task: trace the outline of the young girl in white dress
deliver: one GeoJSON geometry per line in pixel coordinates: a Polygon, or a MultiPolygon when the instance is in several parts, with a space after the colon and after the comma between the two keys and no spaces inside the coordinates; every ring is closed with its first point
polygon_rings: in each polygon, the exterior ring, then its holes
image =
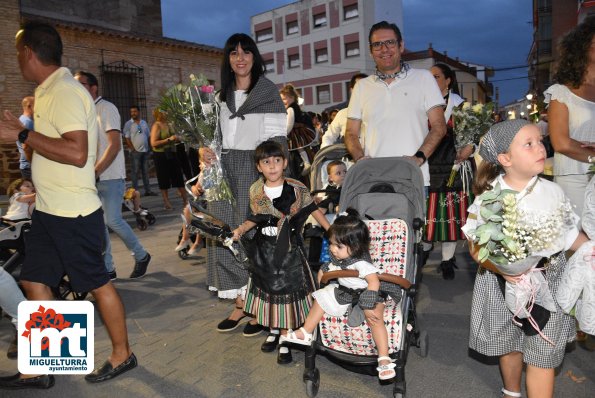
{"type": "MultiPolygon", "coordinates": [[[[554,371],[563,361],[566,344],[575,338],[575,324],[573,319],[562,311],[559,305],[555,302],[556,312],[549,312],[549,318],[540,331],[550,342],[529,328],[522,328],[513,322],[513,314],[506,305],[502,291],[503,281],[515,284],[520,276],[501,275],[491,262],[482,262],[476,278],[473,294],[469,347],[486,356],[498,356],[503,383],[502,397],[521,397],[521,383],[523,364],[526,363],[526,388],[528,397],[553,397],[555,375],[554,371]]],[[[474,194],[479,195],[499,183],[502,189],[510,189],[516,191],[517,208],[533,218],[563,210],[566,216],[563,230],[558,237],[548,248],[552,251],[544,267],[544,275],[551,293],[555,298],[562,273],[566,265],[564,250],[575,250],[586,240],[586,236],[578,231],[578,217],[572,212],[569,202],[561,188],[557,184],[538,177],[543,171],[546,154],[539,128],[525,120],[510,120],[493,125],[484,138],[480,147],[480,154],[484,160],[478,169],[477,176],[474,182],[474,194]]],[[[470,208],[468,219],[463,229],[466,235],[484,222],[480,213],[481,201],[478,197],[470,208]]],[[[471,253],[477,261],[477,248],[471,245],[471,253]]]]}
{"type": "MultiPolygon", "coordinates": [[[[346,214],[340,214],[328,230],[330,244],[331,262],[323,265],[319,273],[319,281],[324,272],[346,269],[359,271],[359,277],[339,278],[337,282],[342,286],[351,289],[366,289],[359,295],[359,305],[364,311],[365,317],[372,331],[372,335],[378,351],[378,371],[380,380],[387,380],[395,377],[395,365],[389,356],[387,331],[383,320],[384,306],[384,299],[379,296],[380,282],[378,275],[379,269],[372,264],[369,252],[370,238],[368,228],[354,209],[348,209],[346,214]]],[[[313,333],[325,313],[334,316],[342,316],[352,304],[352,297],[344,292],[335,284],[330,284],[325,287],[316,291],[312,295],[315,300],[304,324],[299,330],[288,332],[286,336],[281,336],[281,341],[304,345],[310,345],[313,340],[313,333]]]]}
{"type": "Polygon", "coordinates": [[[12,183],[7,192],[10,197],[9,202],[9,207],[6,214],[1,219],[9,221],[17,221],[30,219],[31,210],[30,208],[35,202],[36,195],[33,183],[27,179],[18,179],[12,183]]]}

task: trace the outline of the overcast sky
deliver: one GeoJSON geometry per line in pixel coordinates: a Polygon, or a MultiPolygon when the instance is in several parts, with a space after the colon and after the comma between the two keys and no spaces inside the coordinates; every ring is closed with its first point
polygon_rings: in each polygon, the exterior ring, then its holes
{"type": "MultiPolygon", "coordinates": [[[[439,52],[447,51],[450,57],[475,64],[486,65],[497,69],[525,66],[532,41],[532,2],[528,0],[403,0],[404,22],[402,29],[407,49],[412,51],[427,50],[429,42],[439,52]]],[[[232,33],[239,32],[250,33],[250,16],[295,2],[284,0],[162,0],[163,32],[168,37],[221,47],[232,33]]],[[[528,86],[526,66],[497,73],[491,80],[500,93],[500,106],[525,96],[528,86]]]]}

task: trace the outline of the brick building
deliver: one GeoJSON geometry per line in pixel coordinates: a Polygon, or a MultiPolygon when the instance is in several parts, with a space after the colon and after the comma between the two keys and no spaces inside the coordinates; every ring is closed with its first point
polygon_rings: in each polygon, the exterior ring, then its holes
{"type": "MultiPolygon", "coordinates": [[[[59,30],[64,46],[63,65],[74,71],[81,69],[94,73],[100,80],[100,94],[118,106],[124,123],[129,117],[129,106],[136,103],[141,109],[142,117],[152,123],[151,110],[156,107],[162,92],[173,85],[188,80],[188,75],[201,73],[217,84],[220,73],[221,49],[214,47],[162,37],[161,0],[105,0],[98,2],[91,0],[70,1],[66,0],[4,0],[0,21],[0,48],[4,56],[0,60],[0,110],[8,109],[17,116],[21,114],[20,102],[23,97],[34,93],[35,84],[24,81],[18,68],[14,43],[14,37],[21,23],[28,20],[42,20],[52,24],[59,30]]],[[[4,193],[9,182],[20,176],[18,168],[18,153],[15,145],[1,145],[0,150],[0,194],[4,193]]]]}

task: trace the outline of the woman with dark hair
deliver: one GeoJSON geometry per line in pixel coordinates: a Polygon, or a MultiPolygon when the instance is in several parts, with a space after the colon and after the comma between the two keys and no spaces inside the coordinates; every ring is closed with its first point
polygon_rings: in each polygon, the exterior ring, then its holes
{"type": "MultiPolygon", "coordinates": [[[[548,104],[549,134],[554,151],[554,181],[559,184],[581,218],[585,207],[585,194],[589,179],[587,172],[590,163],[595,163],[595,16],[589,16],[579,25],[565,36],[560,45],[560,60],[553,80],[557,82],[544,92],[545,97],[544,102],[548,104]]],[[[583,331],[577,331],[577,340],[584,345],[589,337],[583,331]]]]}
{"type": "Polygon", "coordinates": [[[589,180],[587,173],[589,162],[595,162],[595,148],[584,144],[595,142],[595,16],[591,16],[565,36],[560,46],[560,60],[553,80],[557,82],[544,92],[546,103],[549,103],[548,112],[549,133],[554,150],[554,181],[560,185],[575,207],[577,214],[581,215],[584,205],[584,197],[587,184],[589,180]]]}
{"type": "Polygon", "coordinates": [[[447,124],[447,133],[433,154],[428,160],[430,173],[430,184],[427,205],[427,224],[425,239],[429,242],[441,242],[442,260],[438,268],[444,279],[453,279],[456,266],[455,258],[456,242],[465,238],[459,227],[464,226],[469,197],[464,190],[461,178],[457,178],[453,187],[447,187],[447,182],[450,176],[453,165],[467,160],[474,152],[474,146],[470,145],[457,149],[455,145],[454,122],[452,116],[453,109],[463,103],[463,99],[460,97],[455,72],[445,64],[438,63],[432,67],[431,71],[437,82],[446,103],[444,114],[447,124]]]}
{"type": "MultiPolygon", "coordinates": [[[[270,139],[280,143],[287,151],[286,126],[286,112],[275,84],[264,77],[265,69],[264,62],[254,41],[247,34],[237,33],[230,36],[225,45],[221,73],[221,89],[218,94],[217,99],[220,104],[220,136],[222,152],[218,154],[209,148],[204,147],[199,150],[201,165],[207,168],[218,156],[235,199],[234,207],[227,201],[208,202],[209,211],[234,229],[247,219],[250,211],[249,194],[250,185],[259,177],[253,159],[255,147],[260,143],[270,139]]],[[[236,329],[245,314],[243,310],[248,278],[248,272],[243,269],[229,250],[213,240],[207,240],[207,261],[208,269],[207,282],[210,290],[217,291],[219,298],[235,300],[235,308],[229,316],[218,324],[217,331],[228,332],[236,329]]],[[[244,326],[244,336],[256,336],[262,331],[262,327],[253,319],[244,326]]],[[[199,182],[193,187],[194,195],[202,194],[202,188],[199,182]]]]}

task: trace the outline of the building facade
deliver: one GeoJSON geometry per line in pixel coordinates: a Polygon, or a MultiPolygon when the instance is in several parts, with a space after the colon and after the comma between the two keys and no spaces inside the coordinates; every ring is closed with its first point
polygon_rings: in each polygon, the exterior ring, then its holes
{"type": "MultiPolygon", "coordinates": [[[[64,46],[63,66],[68,67],[73,72],[80,69],[94,73],[100,80],[100,93],[119,108],[123,124],[129,117],[129,106],[138,105],[143,118],[152,123],[151,110],[158,106],[161,94],[168,88],[178,83],[188,81],[189,75],[201,73],[216,84],[219,79],[222,49],[163,37],[162,33],[160,0],[105,0],[99,3],[88,0],[74,2],[66,0],[49,0],[42,2],[31,0],[6,0],[0,18],[0,47],[5,56],[0,59],[0,109],[8,109],[16,115],[21,115],[21,98],[34,94],[35,84],[24,81],[18,67],[14,45],[14,37],[21,23],[30,20],[39,20],[48,22],[56,27],[62,38],[64,46]]],[[[0,192],[4,192],[10,181],[20,177],[16,145],[1,145],[0,150],[0,192]]]]}
{"type": "Polygon", "coordinates": [[[564,35],[591,14],[595,14],[595,1],[591,0],[533,0],[533,24],[534,28],[533,41],[528,57],[530,93],[534,94],[536,99],[543,99],[543,92],[553,83],[552,78],[555,72],[556,64],[559,57],[558,45],[564,35]]]}
{"type": "Polygon", "coordinates": [[[412,52],[407,50],[401,57],[414,68],[428,70],[437,63],[443,63],[449,66],[455,72],[459,91],[461,96],[464,100],[474,104],[480,103],[484,104],[492,101],[492,85],[488,79],[494,75],[493,69],[489,67],[470,63],[451,58],[446,54],[439,52],[430,47],[426,50],[412,52]]]}
{"type": "Polygon", "coordinates": [[[297,88],[304,100],[304,106],[309,110],[318,112],[335,104],[346,101],[349,93],[348,84],[352,75],[359,72],[374,73],[375,67],[368,49],[368,33],[374,23],[384,20],[403,26],[402,0],[302,0],[251,17],[251,32],[265,61],[267,69],[267,77],[280,86],[289,82],[297,88]]]}

